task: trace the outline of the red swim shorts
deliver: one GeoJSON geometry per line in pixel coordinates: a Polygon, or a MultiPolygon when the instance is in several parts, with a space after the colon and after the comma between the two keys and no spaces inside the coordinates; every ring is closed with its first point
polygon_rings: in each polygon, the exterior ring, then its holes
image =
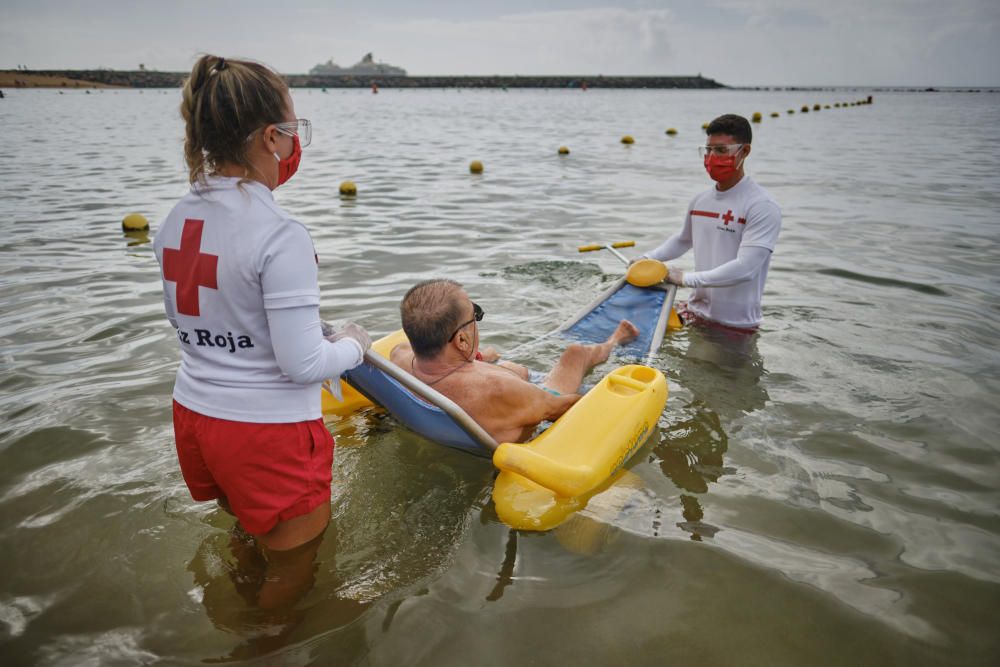
{"type": "Polygon", "coordinates": [[[321,420],[277,424],[239,422],[210,417],[193,411],[173,401],[173,418],[176,446],[182,474],[192,496],[196,501],[208,501],[224,497],[246,531],[251,534],[262,535],[273,529],[277,522],[303,515],[330,501],[334,439],[321,420]]]}

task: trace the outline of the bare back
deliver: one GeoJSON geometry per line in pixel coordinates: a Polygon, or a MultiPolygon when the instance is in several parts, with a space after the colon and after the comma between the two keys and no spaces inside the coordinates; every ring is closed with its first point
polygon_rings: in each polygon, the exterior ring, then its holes
{"type": "Polygon", "coordinates": [[[478,361],[465,362],[441,376],[422,375],[414,367],[414,355],[409,345],[404,343],[393,349],[390,356],[392,362],[432,387],[456,403],[499,442],[522,442],[528,439],[541,421],[556,419],[581,397],[577,394],[554,395],[524,380],[514,372],[499,365],[478,361]]]}

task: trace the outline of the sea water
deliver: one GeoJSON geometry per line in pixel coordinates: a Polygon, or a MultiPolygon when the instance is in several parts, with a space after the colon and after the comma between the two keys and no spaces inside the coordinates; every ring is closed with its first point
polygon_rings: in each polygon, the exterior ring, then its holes
{"type": "Polygon", "coordinates": [[[996,94],[875,92],[873,105],[854,105],[868,91],[424,90],[294,91],[297,115],[314,121],[314,139],[295,178],[275,193],[280,204],[310,228],[318,254],[324,318],[356,321],[378,335],[398,328],[398,300],[415,281],[436,276],[458,279],[484,308],[483,343],[520,351],[516,360],[543,371],[559,357],[558,340],[531,345],[615,280],[623,268],[610,254],[578,254],[577,245],[635,239],[637,255],[677,231],[690,198],[709,184],[697,153],[703,123],[722,113],[761,114],[747,168],[782,206],[783,226],[764,297],[765,325],[749,340],[693,329],[669,335],[653,364],[669,377],[670,397],[657,429],[617,484],[559,529],[543,534],[513,532],[497,520],[490,497],[494,473],[489,462],[424,441],[376,410],[328,423],[336,438],[331,525],[321,546],[312,588],[294,609],[268,615],[252,606],[254,571],[232,538],[232,519],[212,505],[191,501],[173,453],[169,402],[179,347],[162,311],[160,279],[148,235],[121,233],[122,216],[141,211],[155,227],[187,187],[178,91],[12,91],[0,104],[5,139],[0,162],[0,343],[2,347],[0,462],[0,651],[5,665],[184,664],[266,657],[278,664],[464,665],[554,664],[721,665],[996,664],[1000,659],[1000,476],[998,395],[1000,105],[996,94]],[[338,183],[356,181],[359,196],[341,200],[338,183]],[[483,161],[484,174],[469,174],[472,159],[483,161]]]}

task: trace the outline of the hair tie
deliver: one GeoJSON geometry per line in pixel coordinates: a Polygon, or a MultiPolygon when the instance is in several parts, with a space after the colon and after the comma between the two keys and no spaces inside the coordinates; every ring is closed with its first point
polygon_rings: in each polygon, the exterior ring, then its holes
{"type": "Polygon", "coordinates": [[[225,67],[225,59],[224,57],[220,57],[214,69],[217,72],[221,72],[225,67]]]}

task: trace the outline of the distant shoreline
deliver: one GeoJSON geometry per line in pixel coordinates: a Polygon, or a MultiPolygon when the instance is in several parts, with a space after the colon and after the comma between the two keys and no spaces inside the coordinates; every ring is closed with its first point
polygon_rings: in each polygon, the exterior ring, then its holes
{"type": "Polygon", "coordinates": [[[68,76],[64,73],[48,73],[13,70],[0,70],[0,88],[103,88],[120,88],[124,86],[104,83],[82,79],[78,77],[68,76]]]}
{"type": "MultiPolygon", "coordinates": [[[[756,91],[805,91],[942,92],[999,93],[1000,86],[808,86],[795,85],[773,86],[729,86],[701,76],[595,76],[572,75],[532,76],[504,75],[474,76],[396,76],[284,74],[291,88],[370,88],[373,83],[383,88],[558,89],[604,88],[623,89],[722,89],[756,91]]],[[[91,70],[0,70],[0,88],[180,88],[188,73],[182,72],[91,70]]]]}
{"type": "MultiPolygon", "coordinates": [[[[369,88],[375,83],[381,88],[618,88],[717,89],[727,87],[715,81],[701,76],[581,76],[526,76],[508,75],[470,76],[400,76],[283,74],[291,88],[369,88]]],[[[188,72],[94,70],[44,70],[34,71],[0,70],[0,87],[39,87],[60,88],[64,87],[175,88],[182,86],[188,72]],[[15,85],[15,81],[21,81],[22,86],[15,85]]]]}

